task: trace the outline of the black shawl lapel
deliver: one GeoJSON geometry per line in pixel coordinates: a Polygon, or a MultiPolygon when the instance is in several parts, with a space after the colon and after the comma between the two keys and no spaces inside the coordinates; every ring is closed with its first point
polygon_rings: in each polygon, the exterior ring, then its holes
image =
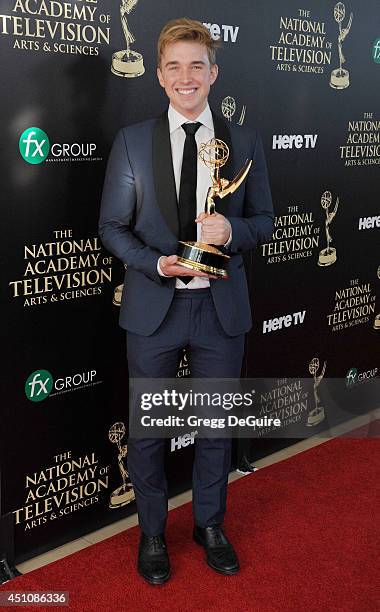
{"type": "MultiPolygon", "coordinates": [[[[220,177],[230,180],[233,178],[233,152],[230,131],[226,121],[212,111],[214,127],[215,138],[223,141],[229,146],[229,157],[226,164],[220,168],[220,177]]],[[[222,199],[218,198],[215,199],[216,209],[220,214],[227,214],[231,195],[229,195],[222,199]]]]}
{"type": "Polygon", "coordinates": [[[226,164],[222,167],[220,171],[220,175],[222,178],[226,178],[230,180],[234,177],[232,176],[233,166],[233,152],[232,147],[231,136],[229,128],[226,121],[212,111],[214,127],[215,138],[224,141],[228,145],[229,149],[229,158],[226,164]]]}
{"type": "Polygon", "coordinates": [[[179,229],[178,208],[175,181],[173,167],[168,117],[166,112],[158,118],[154,127],[153,136],[153,168],[154,180],[157,202],[168,226],[174,235],[178,238],[179,234],[179,229]]]}

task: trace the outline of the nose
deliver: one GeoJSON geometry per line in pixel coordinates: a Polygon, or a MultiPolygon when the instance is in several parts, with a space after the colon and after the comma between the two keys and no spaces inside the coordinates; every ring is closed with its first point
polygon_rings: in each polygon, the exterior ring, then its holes
{"type": "Polygon", "coordinates": [[[179,75],[181,83],[186,84],[190,83],[192,79],[191,69],[186,67],[183,67],[180,72],[180,75],[179,75]]]}

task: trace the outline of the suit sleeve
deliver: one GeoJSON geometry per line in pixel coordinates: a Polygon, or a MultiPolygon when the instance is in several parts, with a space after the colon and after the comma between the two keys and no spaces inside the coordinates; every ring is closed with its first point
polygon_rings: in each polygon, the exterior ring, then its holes
{"type": "Polygon", "coordinates": [[[132,233],[133,219],[136,203],[135,181],[128,153],[127,146],[123,129],[121,129],[115,139],[108,160],[102,196],[99,224],[99,235],[105,248],[130,267],[142,272],[151,279],[161,285],[162,281],[157,271],[157,263],[161,253],[146,245],[132,233]]]}
{"type": "Polygon", "coordinates": [[[261,244],[272,239],[274,213],[264,152],[261,138],[258,134],[255,141],[253,156],[253,163],[247,178],[245,188],[244,213],[244,217],[229,217],[232,229],[232,240],[228,250],[231,253],[242,253],[246,251],[254,249],[261,244]]]}

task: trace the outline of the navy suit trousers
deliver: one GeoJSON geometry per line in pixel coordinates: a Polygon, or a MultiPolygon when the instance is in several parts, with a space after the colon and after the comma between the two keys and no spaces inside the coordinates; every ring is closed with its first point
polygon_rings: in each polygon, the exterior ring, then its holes
{"type": "MultiPolygon", "coordinates": [[[[176,289],[173,301],[163,322],[151,336],[143,336],[127,331],[127,353],[130,378],[175,378],[183,346],[187,348],[191,376],[197,378],[240,378],[245,335],[229,336],[225,333],[218,320],[210,289],[176,289]]],[[[138,439],[128,438],[128,469],[135,492],[140,526],[143,532],[151,537],[165,532],[168,507],[168,492],[164,466],[165,439],[138,439]]],[[[193,513],[195,523],[201,527],[222,523],[226,509],[228,476],[231,466],[231,439],[218,439],[196,438],[193,471],[193,513]]]]}

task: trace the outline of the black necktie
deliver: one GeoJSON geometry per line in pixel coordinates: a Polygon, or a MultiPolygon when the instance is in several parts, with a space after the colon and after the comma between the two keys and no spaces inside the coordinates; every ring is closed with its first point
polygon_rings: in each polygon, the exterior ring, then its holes
{"type": "MultiPolygon", "coordinates": [[[[197,227],[195,220],[197,213],[196,193],[197,183],[197,169],[198,153],[197,144],[195,140],[195,134],[201,125],[201,123],[198,122],[194,123],[186,123],[181,126],[186,133],[186,137],[184,145],[183,157],[180,182],[179,199],[178,207],[179,211],[180,241],[197,241],[197,227]]],[[[179,277],[186,284],[191,281],[193,277],[187,276],[179,277]]]]}

